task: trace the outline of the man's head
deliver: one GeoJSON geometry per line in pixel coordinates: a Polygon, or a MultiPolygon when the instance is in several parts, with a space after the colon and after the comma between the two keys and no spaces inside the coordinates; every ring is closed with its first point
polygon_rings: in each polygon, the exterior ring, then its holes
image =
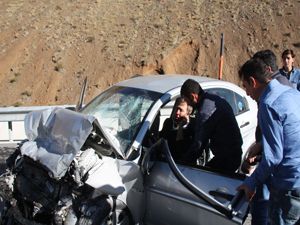
{"type": "Polygon", "coordinates": [[[193,110],[189,103],[189,100],[184,97],[178,97],[175,102],[173,112],[173,117],[174,121],[178,123],[182,121],[184,123],[188,122],[189,121],[189,117],[193,110]]]}
{"type": "Polygon", "coordinates": [[[200,97],[203,93],[204,92],[199,83],[196,81],[192,79],[187,79],[183,84],[181,88],[181,96],[183,96],[190,100],[191,104],[195,105],[196,104],[198,103],[200,97]]]}
{"type": "Polygon", "coordinates": [[[290,71],[292,70],[294,61],[295,55],[293,51],[294,50],[289,49],[285,49],[287,50],[283,51],[282,56],[281,54],[282,58],[282,64],[285,70],[289,72],[290,71]]]}
{"type": "Polygon", "coordinates": [[[268,65],[262,60],[258,58],[253,58],[249,60],[239,69],[239,76],[242,81],[243,87],[245,88],[247,95],[248,95],[252,98],[258,102],[261,94],[264,89],[270,80],[271,80],[272,72],[267,69],[268,65]]]}
{"type": "Polygon", "coordinates": [[[269,68],[268,67],[266,68],[270,70],[270,72],[274,72],[278,70],[277,62],[276,57],[276,56],[273,51],[266,49],[268,50],[265,50],[259,51],[254,54],[252,58],[257,58],[263,61],[269,68]]]}

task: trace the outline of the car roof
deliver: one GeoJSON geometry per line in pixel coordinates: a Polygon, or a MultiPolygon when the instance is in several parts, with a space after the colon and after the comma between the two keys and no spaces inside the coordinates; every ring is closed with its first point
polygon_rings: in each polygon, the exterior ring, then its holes
{"type": "Polygon", "coordinates": [[[219,80],[212,78],[202,76],[186,75],[175,75],[170,74],[166,75],[154,75],[136,76],[130,79],[122,81],[114,85],[119,86],[121,86],[137,88],[141,88],[147,90],[161,93],[165,93],[175,88],[182,86],[185,80],[189,79],[193,79],[199,82],[200,84],[203,83],[207,84],[208,83],[216,83],[231,84],[228,82],[219,80]]]}

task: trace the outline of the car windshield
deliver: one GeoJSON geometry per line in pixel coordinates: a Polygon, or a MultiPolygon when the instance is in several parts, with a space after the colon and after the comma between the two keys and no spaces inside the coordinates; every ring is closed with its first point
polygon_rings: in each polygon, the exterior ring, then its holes
{"type": "Polygon", "coordinates": [[[158,93],[136,88],[126,87],[114,86],[109,89],[98,96],[81,111],[82,113],[92,115],[96,117],[102,128],[106,131],[116,144],[119,149],[124,155],[135,137],[144,117],[153,104],[161,95],[158,93]]]}

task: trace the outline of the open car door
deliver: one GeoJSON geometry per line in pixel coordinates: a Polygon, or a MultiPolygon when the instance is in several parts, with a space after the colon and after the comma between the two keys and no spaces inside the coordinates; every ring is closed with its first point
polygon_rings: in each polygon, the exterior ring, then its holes
{"type": "Polygon", "coordinates": [[[146,212],[144,222],[149,225],[180,225],[184,224],[193,225],[216,225],[243,224],[248,212],[248,205],[242,192],[237,192],[236,188],[243,182],[244,176],[237,174],[228,175],[211,171],[204,167],[197,168],[181,165],[176,165],[173,160],[169,151],[167,142],[161,138],[150,150],[152,152],[150,157],[146,157],[142,165],[145,173],[146,212]],[[153,160],[155,153],[164,151],[167,158],[167,162],[157,160],[153,160]]]}

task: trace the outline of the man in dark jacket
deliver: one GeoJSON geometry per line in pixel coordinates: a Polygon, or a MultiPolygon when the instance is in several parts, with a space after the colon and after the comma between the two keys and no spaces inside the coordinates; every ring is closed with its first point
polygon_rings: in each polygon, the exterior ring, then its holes
{"type": "Polygon", "coordinates": [[[189,100],[183,97],[180,97],[176,99],[170,118],[165,119],[163,127],[160,133],[160,137],[166,139],[168,143],[170,151],[175,162],[184,163],[183,156],[186,152],[185,151],[186,149],[191,143],[193,135],[192,122],[191,123],[192,118],[189,117],[192,112],[192,108],[189,104],[189,100]]]}
{"type": "Polygon", "coordinates": [[[208,143],[210,149],[214,156],[207,164],[206,166],[217,169],[221,171],[234,172],[239,168],[241,162],[242,148],[242,139],[239,128],[232,109],[228,102],[222,98],[216,95],[204,92],[200,85],[197,81],[188,78],[184,83],[181,89],[181,96],[184,96],[192,102],[195,110],[196,110],[195,132],[191,146],[188,150],[187,154],[185,155],[186,159],[191,161],[191,163],[196,163],[197,158],[201,155],[208,143]]]}

